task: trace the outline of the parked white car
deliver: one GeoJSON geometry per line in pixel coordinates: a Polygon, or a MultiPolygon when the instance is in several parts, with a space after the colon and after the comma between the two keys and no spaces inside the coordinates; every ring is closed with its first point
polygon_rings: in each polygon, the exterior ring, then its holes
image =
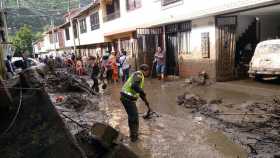
{"type": "MultiPolygon", "coordinates": [[[[36,68],[36,70],[40,71],[41,72],[46,72],[47,70],[47,68],[45,64],[44,63],[40,63],[40,62],[32,58],[27,58],[27,62],[28,61],[30,66],[36,68]]],[[[15,69],[16,73],[18,73],[22,71],[22,67],[21,67],[23,62],[23,58],[21,57],[13,57],[12,60],[13,65],[15,69]]]]}
{"type": "Polygon", "coordinates": [[[268,40],[262,42],[258,44],[255,50],[254,54],[250,63],[249,72],[248,72],[250,77],[253,78],[258,79],[258,80],[263,78],[264,77],[276,77],[280,76],[280,40],[268,40]]]}

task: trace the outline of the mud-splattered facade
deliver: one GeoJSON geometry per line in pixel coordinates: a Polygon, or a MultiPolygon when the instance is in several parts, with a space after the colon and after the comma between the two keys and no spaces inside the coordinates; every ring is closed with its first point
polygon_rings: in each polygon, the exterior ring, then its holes
{"type": "Polygon", "coordinates": [[[65,36],[70,33],[69,38],[65,38],[65,47],[61,50],[70,50],[76,46],[82,56],[101,54],[106,51],[119,51],[123,48],[128,52],[131,65],[136,68],[138,64],[145,63],[151,65],[151,63],[156,47],[160,46],[167,52],[167,75],[177,75],[184,77],[195,75],[202,71],[206,71],[213,80],[222,81],[232,80],[246,72],[246,67],[249,63],[249,60],[246,61],[245,68],[240,68],[239,64],[243,62],[239,54],[249,42],[253,46],[259,41],[269,38],[273,38],[279,28],[277,24],[271,25],[273,17],[277,17],[279,6],[279,2],[271,0],[215,0],[207,3],[203,0],[190,1],[182,0],[160,0],[156,1],[144,0],[119,0],[105,1],[101,0],[94,3],[87,7],[82,9],[73,19],[73,21],[77,20],[76,28],[77,37],[73,37],[74,32],[71,26],[63,27],[65,36]],[[256,40],[249,41],[244,37],[249,33],[251,38],[256,40]],[[98,12],[98,18],[92,17],[98,12]],[[254,21],[262,19],[262,23],[254,21]],[[269,26],[273,28],[273,32],[266,30],[271,30],[269,26]],[[273,13],[268,11],[274,8],[273,13]],[[83,26],[88,31],[83,31],[83,26]],[[265,17],[269,14],[270,18],[265,17]],[[252,20],[245,20],[249,18],[252,20]]]}

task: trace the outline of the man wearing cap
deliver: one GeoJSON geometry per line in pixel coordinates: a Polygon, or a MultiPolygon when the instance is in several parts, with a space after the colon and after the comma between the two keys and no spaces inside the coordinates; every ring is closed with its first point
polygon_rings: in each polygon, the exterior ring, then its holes
{"type": "Polygon", "coordinates": [[[122,88],[121,93],[121,99],[120,99],[128,115],[128,123],[130,131],[130,138],[132,142],[134,142],[138,140],[139,120],[138,115],[138,111],[136,106],[136,102],[139,97],[144,101],[148,109],[148,114],[151,110],[150,109],[149,103],[146,98],[146,95],[143,89],[144,83],[144,76],[148,75],[149,66],[145,64],[144,64],[140,66],[140,71],[137,71],[132,74],[128,79],[122,88]]]}

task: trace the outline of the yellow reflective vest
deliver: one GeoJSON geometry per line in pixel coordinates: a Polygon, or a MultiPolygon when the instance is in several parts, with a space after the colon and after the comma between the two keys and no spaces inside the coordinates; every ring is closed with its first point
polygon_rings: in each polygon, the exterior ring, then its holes
{"type": "Polygon", "coordinates": [[[139,98],[139,93],[135,92],[132,88],[132,84],[135,82],[135,78],[138,77],[140,77],[140,88],[143,88],[144,86],[144,75],[141,71],[137,71],[133,73],[126,82],[122,88],[122,93],[123,93],[129,96],[133,97],[137,99],[139,98]]]}

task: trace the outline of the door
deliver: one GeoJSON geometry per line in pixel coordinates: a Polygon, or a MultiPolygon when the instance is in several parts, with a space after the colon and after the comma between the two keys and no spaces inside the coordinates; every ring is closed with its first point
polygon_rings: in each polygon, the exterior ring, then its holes
{"type": "Polygon", "coordinates": [[[216,71],[217,76],[216,77],[217,81],[226,81],[233,80],[234,78],[235,57],[236,39],[236,17],[218,17],[216,18],[217,30],[217,59],[216,71]]]}
{"type": "Polygon", "coordinates": [[[166,61],[166,74],[169,75],[179,75],[178,66],[178,38],[177,33],[169,33],[171,34],[166,34],[166,59],[169,59],[167,60],[166,61]]]}
{"type": "Polygon", "coordinates": [[[188,40],[183,40],[183,38],[187,39],[188,35],[190,35],[191,29],[191,21],[186,21],[184,22],[177,23],[173,24],[170,24],[165,26],[165,30],[166,36],[165,35],[166,47],[166,74],[169,75],[179,75],[179,62],[178,60],[179,52],[183,52],[188,51],[185,49],[189,42],[188,40]]]}
{"type": "Polygon", "coordinates": [[[138,47],[137,58],[137,65],[146,64],[150,66],[152,69],[153,65],[154,55],[157,47],[159,46],[162,47],[162,42],[163,44],[162,38],[163,40],[162,28],[160,27],[156,27],[158,28],[138,28],[137,31],[137,43],[138,47]]]}

